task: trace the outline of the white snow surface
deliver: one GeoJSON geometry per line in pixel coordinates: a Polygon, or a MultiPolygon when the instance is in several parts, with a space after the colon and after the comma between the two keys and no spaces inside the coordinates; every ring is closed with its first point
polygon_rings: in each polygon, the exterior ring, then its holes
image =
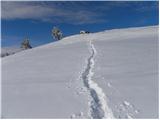
{"type": "Polygon", "coordinates": [[[11,55],[12,55],[25,49],[21,48],[15,47],[2,47],[1,50],[1,57],[5,57],[11,55]]]}
{"type": "Polygon", "coordinates": [[[151,26],[147,27],[108,30],[97,33],[84,34],[67,37],[59,41],[35,48],[23,51],[7,57],[2,58],[2,118],[158,118],[158,59],[158,26],[151,26]]]}

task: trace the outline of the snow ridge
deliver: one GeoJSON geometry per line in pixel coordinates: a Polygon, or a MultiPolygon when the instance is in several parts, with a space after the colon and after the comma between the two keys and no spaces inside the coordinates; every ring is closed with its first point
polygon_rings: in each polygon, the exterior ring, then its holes
{"type": "Polygon", "coordinates": [[[99,119],[106,118],[114,118],[112,111],[110,109],[107,104],[106,97],[102,89],[102,88],[99,87],[97,83],[95,83],[92,79],[93,74],[94,74],[93,70],[94,68],[95,62],[94,60],[97,53],[97,52],[93,44],[92,45],[92,41],[90,40],[89,44],[91,55],[88,59],[86,68],[84,72],[82,74],[82,78],[85,86],[88,90],[91,97],[89,101],[90,111],[89,110],[90,114],[89,112],[91,118],[99,119]]]}

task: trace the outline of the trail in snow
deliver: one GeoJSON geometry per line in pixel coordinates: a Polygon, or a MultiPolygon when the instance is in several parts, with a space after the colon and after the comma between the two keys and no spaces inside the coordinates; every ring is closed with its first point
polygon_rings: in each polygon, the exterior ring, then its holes
{"type": "Polygon", "coordinates": [[[106,97],[102,89],[102,88],[99,87],[97,83],[92,80],[92,77],[94,73],[93,70],[95,65],[95,61],[94,60],[97,53],[97,52],[93,44],[92,43],[91,39],[90,42],[89,47],[91,54],[91,55],[88,59],[87,61],[87,65],[84,72],[82,74],[82,78],[85,86],[88,90],[91,97],[89,102],[90,112],[90,114],[89,112],[91,118],[101,119],[102,118],[114,118],[112,111],[110,109],[107,104],[106,97]]]}

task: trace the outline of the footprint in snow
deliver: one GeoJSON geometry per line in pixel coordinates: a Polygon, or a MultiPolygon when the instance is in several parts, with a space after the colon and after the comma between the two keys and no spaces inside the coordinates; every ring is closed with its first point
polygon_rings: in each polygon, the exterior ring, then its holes
{"type": "Polygon", "coordinates": [[[108,82],[107,86],[110,88],[112,87],[111,83],[108,82]]]}
{"type": "Polygon", "coordinates": [[[81,113],[73,114],[69,117],[72,119],[79,118],[83,118],[84,116],[83,112],[79,112],[81,113]]]}

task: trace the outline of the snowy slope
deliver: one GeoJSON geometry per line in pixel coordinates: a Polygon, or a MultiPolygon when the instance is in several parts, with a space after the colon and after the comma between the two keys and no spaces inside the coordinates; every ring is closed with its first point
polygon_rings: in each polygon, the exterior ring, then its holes
{"type": "Polygon", "coordinates": [[[67,37],[60,41],[25,51],[20,52],[14,55],[2,58],[2,117],[5,118],[157,118],[158,116],[158,26],[149,27],[135,28],[111,30],[102,32],[83,35],[78,35],[67,37]]]}
{"type": "Polygon", "coordinates": [[[2,48],[1,49],[1,57],[5,57],[11,55],[12,55],[25,49],[14,47],[4,47],[2,48]]]}

